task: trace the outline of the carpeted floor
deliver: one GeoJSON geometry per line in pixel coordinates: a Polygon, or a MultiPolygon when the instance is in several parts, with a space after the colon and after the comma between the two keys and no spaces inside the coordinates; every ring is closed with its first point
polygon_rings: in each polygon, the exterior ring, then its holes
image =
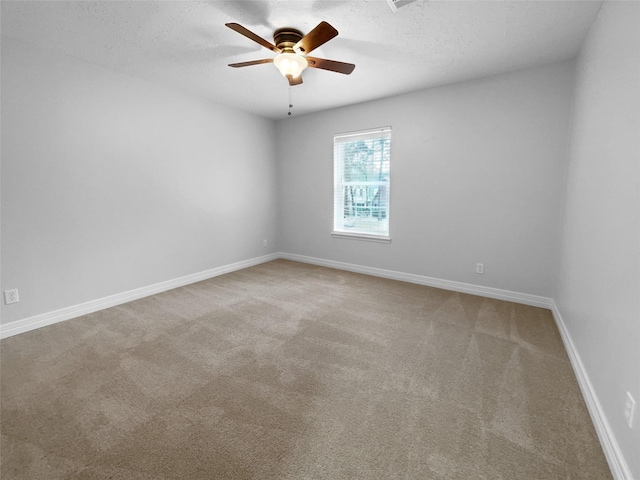
{"type": "Polygon", "coordinates": [[[599,479],[612,478],[552,316],[547,310],[282,260],[277,260],[3,340],[1,344],[1,477],[6,479],[599,479]]]}

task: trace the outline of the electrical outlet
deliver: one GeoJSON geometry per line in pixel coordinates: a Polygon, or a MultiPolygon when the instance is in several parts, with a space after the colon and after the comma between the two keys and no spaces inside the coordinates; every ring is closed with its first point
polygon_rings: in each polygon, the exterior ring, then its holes
{"type": "Polygon", "coordinates": [[[5,290],[4,293],[5,300],[5,304],[9,305],[10,304],[19,302],[19,298],[18,289],[13,289],[9,290],[5,290]]]}
{"type": "Polygon", "coordinates": [[[263,246],[266,247],[268,246],[268,242],[267,239],[264,239],[263,242],[263,246]]]}
{"type": "Polygon", "coordinates": [[[484,274],[484,264],[482,263],[477,263],[476,268],[476,273],[479,274],[484,274]]]}
{"type": "Polygon", "coordinates": [[[634,415],[635,411],[635,401],[630,392],[627,392],[625,405],[624,412],[624,417],[626,421],[629,428],[633,428],[634,415]]]}

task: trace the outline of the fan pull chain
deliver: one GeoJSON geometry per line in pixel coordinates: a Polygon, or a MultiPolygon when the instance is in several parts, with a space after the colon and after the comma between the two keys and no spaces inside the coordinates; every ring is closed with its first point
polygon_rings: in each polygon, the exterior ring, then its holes
{"type": "Polygon", "coordinates": [[[289,86],[289,107],[288,116],[290,116],[292,115],[291,108],[293,108],[292,99],[292,95],[291,86],[289,86]]]}

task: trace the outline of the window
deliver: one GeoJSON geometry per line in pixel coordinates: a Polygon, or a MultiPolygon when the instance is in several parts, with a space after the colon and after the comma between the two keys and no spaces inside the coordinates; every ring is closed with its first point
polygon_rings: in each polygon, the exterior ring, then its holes
{"type": "Polygon", "coordinates": [[[350,237],[389,242],[389,198],[391,142],[391,127],[383,127],[370,130],[352,133],[339,134],[334,137],[334,217],[333,236],[350,237]]]}

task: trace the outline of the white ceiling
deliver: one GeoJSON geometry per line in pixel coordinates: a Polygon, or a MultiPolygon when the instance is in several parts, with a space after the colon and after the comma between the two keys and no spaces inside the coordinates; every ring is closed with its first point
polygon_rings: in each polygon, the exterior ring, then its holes
{"type": "Polygon", "coordinates": [[[601,5],[601,1],[439,1],[417,0],[393,13],[385,0],[304,1],[300,0],[204,1],[1,1],[1,33],[99,65],[182,90],[270,118],[286,118],[290,93],[297,115],[365,101],[430,87],[572,58],[576,55],[601,5]],[[349,76],[317,69],[306,69],[302,85],[291,87],[271,63],[236,69],[228,67],[229,63],[272,57],[273,53],[224,26],[228,22],[237,22],[271,42],[274,29],[286,26],[308,32],[322,20],[330,22],[341,34],[313,52],[313,56],[357,64],[355,71],[349,76]]]}

